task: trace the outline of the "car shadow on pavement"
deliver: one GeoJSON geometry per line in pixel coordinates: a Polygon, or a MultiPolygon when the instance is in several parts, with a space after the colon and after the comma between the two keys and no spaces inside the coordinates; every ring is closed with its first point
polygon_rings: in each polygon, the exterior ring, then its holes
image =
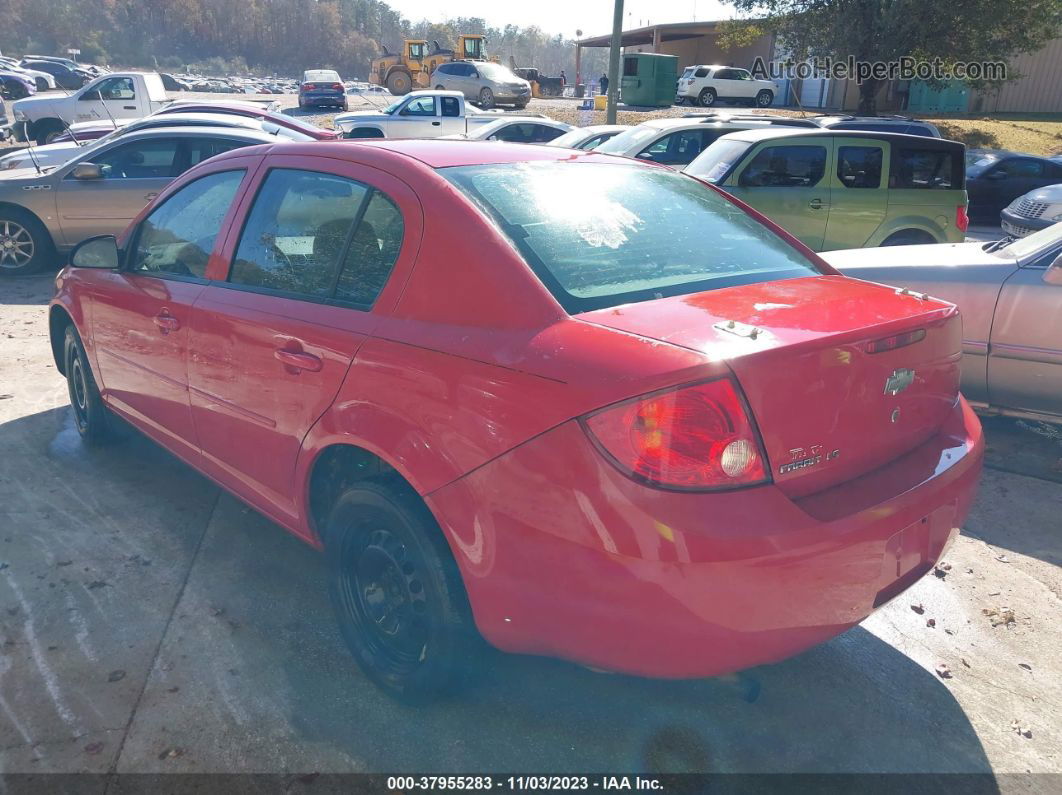
{"type": "MultiPolygon", "coordinates": [[[[0,494],[7,490],[4,507],[18,513],[21,533],[0,551],[13,561],[16,546],[41,562],[0,574],[0,596],[8,573],[24,578],[20,596],[35,616],[66,616],[63,588],[91,589],[95,582],[31,587],[33,571],[60,564],[50,559],[90,548],[96,559],[133,560],[134,576],[84,574],[108,582],[94,593],[112,600],[112,621],[89,625],[98,660],[82,655],[71,642],[57,642],[56,679],[38,678],[32,669],[0,690],[9,704],[49,712],[49,693],[60,692],[83,732],[129,724],[117,765],[122,772],[535,772],[716,772],[989,773],[990,767],[973,727],[946,685],[901,652],[859,627],[793,659],[730,677],[695,681],[658,681],[592,672],[567,662],[483,651],[483,671],[468,691],[428,706],[412,707],[391,702],[360,673],[338,637],[325,591],[325,568],[319,554],[214,486],[138,433],[102,451],[83,449],[64,407],[0,424],[0,494]],[[27,512],[46,510],[53,519],[35,519],[27,530],[27,512]],[[128,701],[114,697],[128,684],[128,701]],[[122,636],[107,655],[112,634],[122,636]]],[[[978,779],[995,792],[991,778],[978,779]]]]}
{"type": "Polygon", "coordinates": [[[54,267],[50,266],[42,273],[29,276],[13,277],[0,277],[0,306],[7,305],[43,305],[50,300],[55,291],[55,275],[61,267],[57,261],[54,267]]]}

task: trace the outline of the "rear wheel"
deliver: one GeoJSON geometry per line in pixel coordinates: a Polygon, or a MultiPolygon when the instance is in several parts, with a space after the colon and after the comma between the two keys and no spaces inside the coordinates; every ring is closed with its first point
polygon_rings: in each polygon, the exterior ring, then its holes
{"type": "Polygon", "coordinates": [[[419,496],[405,483],[368,480],[354,483],[341,492],[327,518],[323,534],[330,567],[330,594],[340,630],[358,665],[371,680],[391,696],[402,701],[418,702],[460,687],[466,681],[475,658],[482,651],[458,569],[440,529],[419,496]]]}
{"type": "Polygon", "coordinates": [[[15,208],[2,208],[0,212],[0,275],[14,275],[35,273],[53,262],[55,255],[54,245],[49,234],[41,222],[29,213],[15,208]]]}
{"type": "Polygon", "coordinates": [[[492,90],[489,88],[484,87],[479,94],[479,104],[481,108],[488,109],[493,108],[495,104],[494,96],[492,90]]]}
{"type": "Polygon", "coordinates": [[[701,106],[708,107],[715,105],[717,98],[715,90],[709,87],[702,90],[698,96],[698,101],[701,106]]]}
{"type": "Polygon", "coordinates": [[[891,246],[929,244],[937,242],[933,236],[926,232],[921,230],[904,230],[892,234],[879,245],[884,246],[891,246]]]}
{"type": "Polygon", "coordinates": [[[758,93],[755,101],[757,106],[762,107],[768,107],[773,103],[774,95],[772,91],[764,89],[759,92],[758,93]]]}
{"type": "Polygon", "coordinates": [[[64,339],[64,361],[70,400],[78,433],[85,442],[91,445],[101,445],[114,440],[113,421],[103,402],[96,384],[83,346],[75,328],[70,324],[66,329],[64,339]]]}
{"type": "Polygon", "coordinates": [[[38,92],[43,92],[49,90],[49,86],[48,81],[44,78],[39,77],[35,79],[36,88],[38,92]]]}

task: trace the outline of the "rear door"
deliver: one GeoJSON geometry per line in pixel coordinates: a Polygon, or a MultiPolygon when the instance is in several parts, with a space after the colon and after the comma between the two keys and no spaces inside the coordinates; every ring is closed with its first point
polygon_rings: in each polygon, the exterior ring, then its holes
{"type": "Polygon", "coordinates": [[[102,390],[108,402],[187,460],[197,459],[199,454],[187,393],[187,341],[191,307],[204,288],[209,258],[218,236],[231,219],[235,196],[257,159],[229,160],[222,168],[185,185],[160,204],[139,225],[131,237],[124,269],[99,273],[92,292],[92,331],[102,390]]]}
{"type": "Polygon", "coordinates": [[[886,218],[888,206],[887,175],[889,171],[889,146],[882,141],[844,137],[836,140],[830,191],[831,195],[823,250],[863,247],[886,218]]]}
{"type": "Polygon", "coordinates": [[[992,327],[988,364],[988,386],[991,405],[1012,409],[1062,415],[1062,263],[1053,262],[1062,252],[1057,247],[1029,265],[1019,268],[1005,282],[999,296],[992,327]]]}
{"type": "Polygon", "coordinates": [[[831,174],[834,161],[834,138],[817,136],[813,139],[788,138],[759,144],[727,180],[724,189],[769,217],[814,250],[822,250],[831,206],[831,174]]]}
{"type": "Polygon", "coordinates": [[[257,507],[290,527],[297,524],[293,479],[295,464],[304,436],[335,398],[361,343],[376,325],[378,312],[393,306],[401,276],[408,268],[421,231],[420,206],[411,190],[403,183],[375,169],[325,158],[285,156],[271,158],[257,177],[224,246],[223,261],[197,303],[190,331],[189,381],[191,409],[207,471],[257,507]],[[398,272],[389,283],[397,260],[398,272]]]}

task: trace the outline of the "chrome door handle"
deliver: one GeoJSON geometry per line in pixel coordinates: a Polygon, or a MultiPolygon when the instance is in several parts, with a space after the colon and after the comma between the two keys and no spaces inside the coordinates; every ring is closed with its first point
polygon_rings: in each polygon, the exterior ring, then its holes
{"type": "Polygon", "coordinates": [[[438,121],[434,121],[433,123],[432,121],[432,126],[440,126],[442,122],[438,121]]]}

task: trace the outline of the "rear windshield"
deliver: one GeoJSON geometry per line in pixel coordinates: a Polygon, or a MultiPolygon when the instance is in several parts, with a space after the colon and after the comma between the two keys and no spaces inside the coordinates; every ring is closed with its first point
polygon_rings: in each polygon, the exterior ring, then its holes
{"type": "Polygon", "coordinates": [[[737,285],[813,275],[821,272],[803,254],[713,190],[679,172],[627,163],[534,163],[470,166],[443,169],[439,172],[475,201],[500,227],[568,313],[575,313],[640,301],[737,285]]]}

